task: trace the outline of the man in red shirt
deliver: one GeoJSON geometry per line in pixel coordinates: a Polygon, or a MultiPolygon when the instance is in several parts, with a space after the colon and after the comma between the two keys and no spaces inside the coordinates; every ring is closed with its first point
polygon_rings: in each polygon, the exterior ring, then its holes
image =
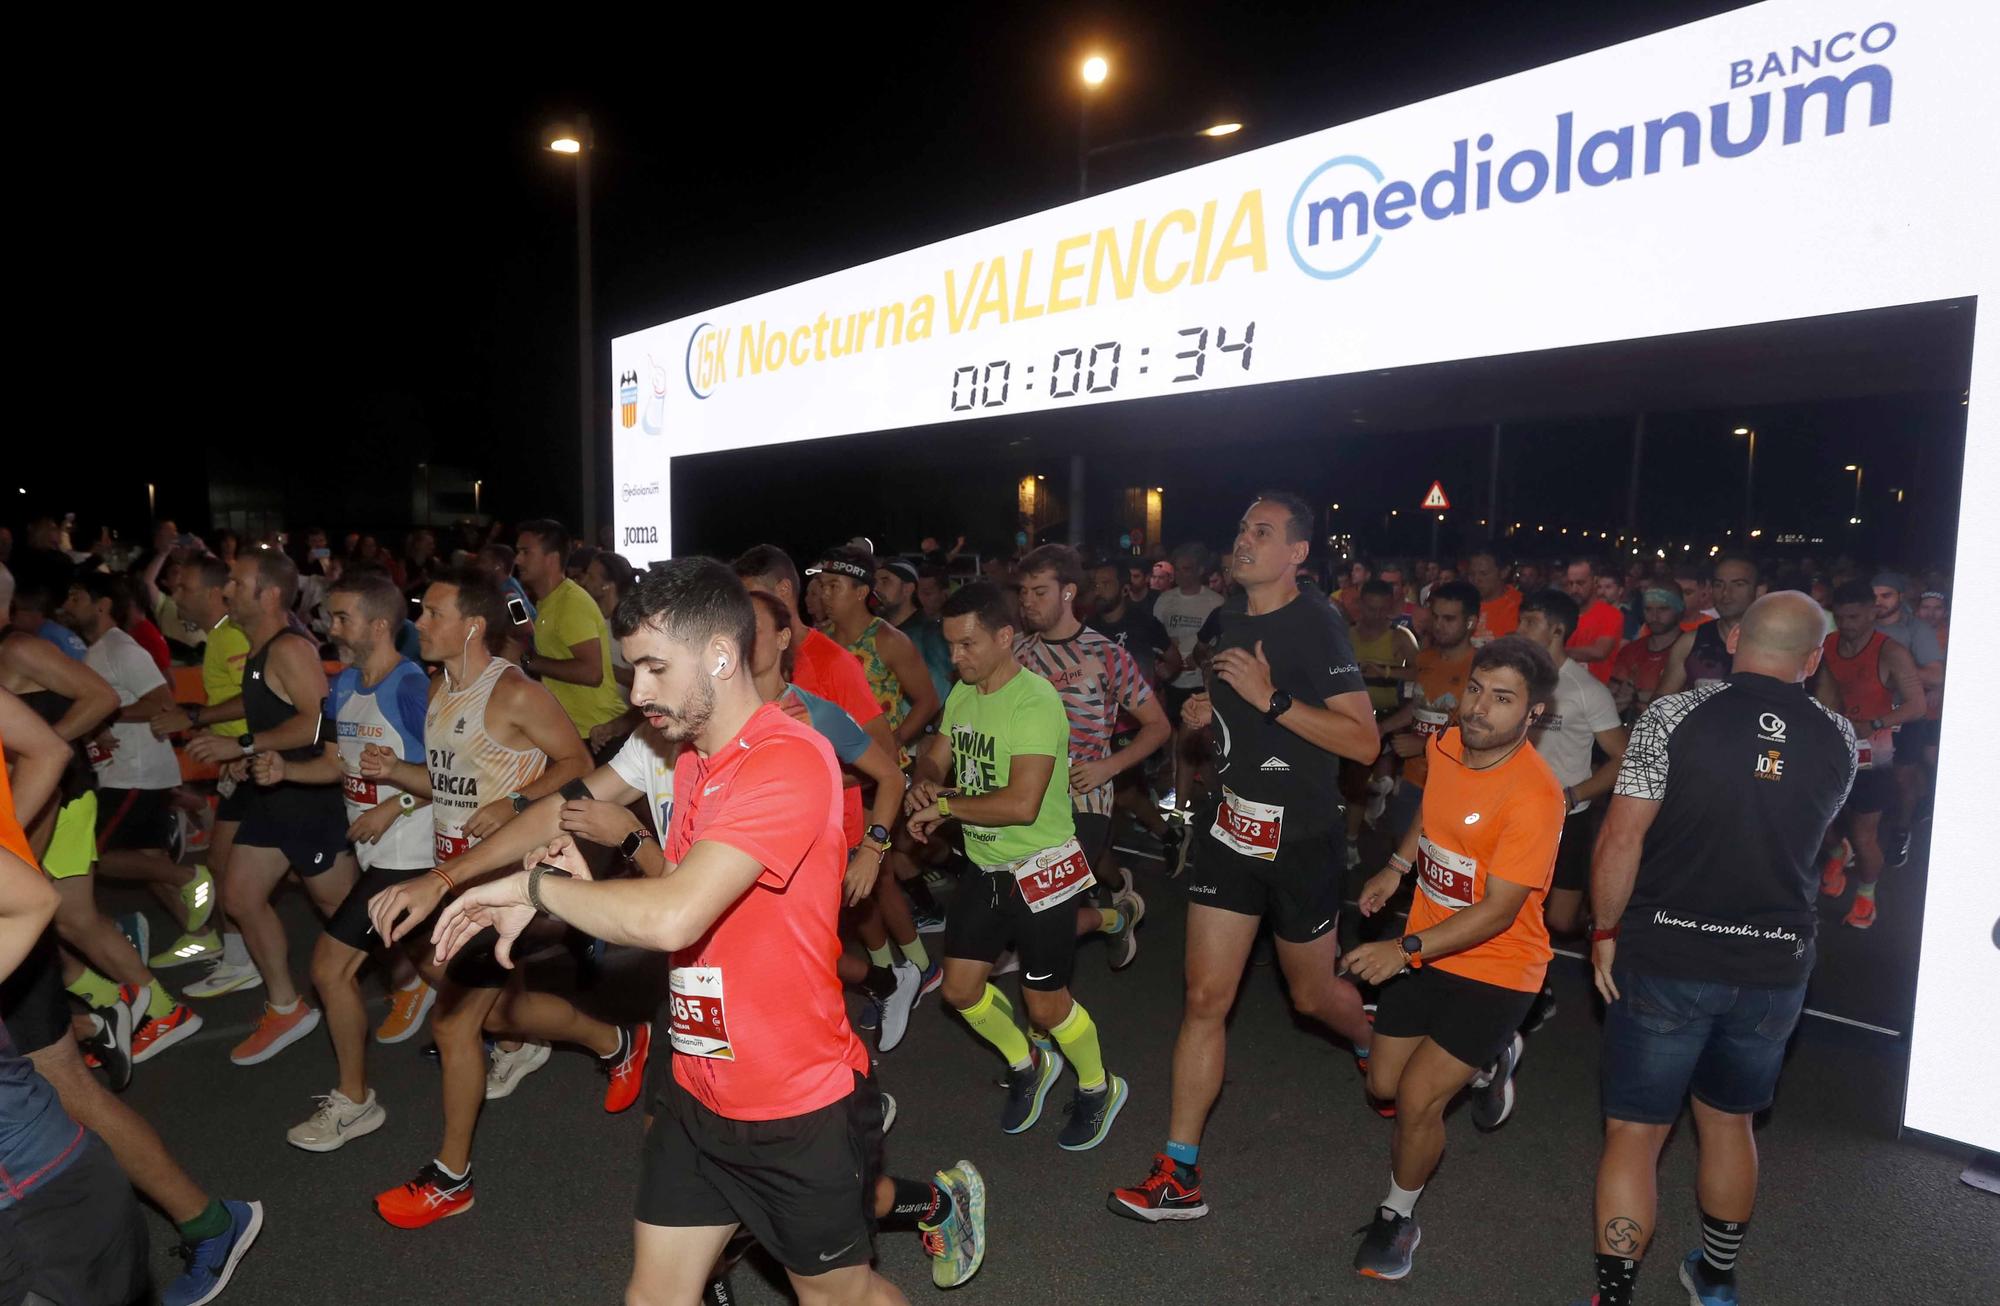
{"type": "MultiPolygon", "coordinates": [[[[511,966],[514,942],[540,912],[606,941],[670,953],[670,994],[658,1022],[670,1029],[673,1074],[659,1083],[643,1153],[629,1301],[683,1301],[700,1298],[719,1256],[740,1225],[786,1268],[801,1302],[892,1306],[906,1299],[871,1268],[876,1219],[885,1212],[875,1170],[883,1123],[883,1097],[868,1078],[869,1055],[849,1025],[837,971],[839,911],[847,848],[837,802],[838,766],[824,738],[757,694],[749,664],[756,620],[746,589],[726,565],[696,556],[656,567],[621,604],[613,628],[634,671],[632,697],[647,721],[610,765],[536,804],[474,851],[487,866],[526,850],[526,869],[467,888],[442,914],[432,934],[442,963],[488,925],[498,929],[497,961],[511,966]],[[655,848],[639,829],[620,842],[643,873],[637,878],[593,883],[567,829],[589,835],[619,807],[643,795],[664,836],[655,848]]],[[[962,1161],[930,1185],[890,1182],[889,1214],[915,1215],[934,1254],[934,1279],[950,1287],[970,1276],[983,1256],[984,1190],[976,1169],[962,1161]]]]}
{"type": "Polygon", "coordinates": [[[1568,658],[1579,663],[1602,683],[1609,685],[1615,656],[1620,648],[1625,616],[1618,608],[1602,599],[1598,593],[1598,568],[1591,558],[1585,557],[1568,562],[1562,588],[1578,605],[1580,612],[1577,628],[1568,639],[1564,651],[1568,658]]]}

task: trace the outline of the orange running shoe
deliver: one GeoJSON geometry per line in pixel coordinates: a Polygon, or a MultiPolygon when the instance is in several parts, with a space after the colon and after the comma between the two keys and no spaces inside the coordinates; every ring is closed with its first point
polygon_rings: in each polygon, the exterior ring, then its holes
{"type": "Polygon", "coordinates": [[[399,1043],[408,1039],[420,1029],[435,1000],[435,989],[419,978],[411,988],[392,990],[389,1011],[375,1032],[375,1041],[386,1045],[399,1043]]]}
{"type": "Polygon", "coordinates": [[[1838,897],[1845,893],[1847,882],[1845,869],[1854,856],[1851,844],[1843,840],[1839,847],[1827,856],[1822,866],[1821,895],[1829,897],[1838,897]]]}
{"type": "Polygon", "coordinates": [[[610,1077],[603,1106],[607,1113],[620,1113],[633,1105],[642,1090],[649,1056],[652,1029],[649,1023],[643,1022],[621,1029],[621,1048],[612,1057],[600,1059],[600,1064],[610,1077]]]}
{"type": "Polygon", "coordinates": [[[320,1023],[320,1013],[301,997],[289,1013],[279,1013],[267,1001],[258,1024],[249,1037],[231,1052],[232,1063],[245,1066],[263,1063],[312,1032],[320,1023]]]}
{"type": "Polygon", "coordinates": [[[1857,893],[1847,914],[1843,920],[1846,925],[1859,929],[1868,929],[1876,922],[1876,904],[1873,898],[1857,893]]]}
{"type": "Polygon", "coordinates": [[[133,1063],[140,1063],[198,1032],[203,1024],[203,1018],[184,1004],[177,1004],[165,1015],[157,1018],[143,1019],[132,1035],[131,1058],[133,1063]]]}
{"type": "Polygon", "coordinates": [[[397,1228],[418,1229],[445,1218],[463,1213],[474,1206],[474,1189],[469,1173],[463,1179],[453,1180],[434,1161],[425,1165],[413,1180],[377,1195],[374,1202],[378,1215],[397,1228]]]}

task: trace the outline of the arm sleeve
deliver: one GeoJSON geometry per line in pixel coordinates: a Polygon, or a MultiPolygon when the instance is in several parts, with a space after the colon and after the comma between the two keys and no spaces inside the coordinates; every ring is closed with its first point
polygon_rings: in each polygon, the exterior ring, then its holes
{"type": "Polygon", "coordinates": [[[759,884],[783,889],[823,831],[829,809],[839,801],[830,767],[807,739],[779,736],[756,744],[734,774],[726,807],[703,827],[699,840],[721,842],[757,860],[764,868],[759,884]]]}

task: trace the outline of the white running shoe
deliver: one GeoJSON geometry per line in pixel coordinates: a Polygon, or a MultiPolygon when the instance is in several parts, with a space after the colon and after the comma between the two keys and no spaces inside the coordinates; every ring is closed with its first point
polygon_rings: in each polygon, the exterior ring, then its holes
{"type": "Polygon", "coordinates": [[[509,1052],[496,1045],[491,1054],[485,1092],[486,1101],[497,1100],[511,1095],[525,1078],[546,1064],[551,1054],[551,1048],[547,1043],[525,1042],[517,1051],[509,1052]]]}
{"type": "Polygon", "coordinates": [[[294,1147],[313,1152],[329,1152],[339,1148],[349,1141],[379,1129],[386,1121],[386,1112],[379,1104],[374,1089],[369,1090],[364,1101],[356,1103],[336,1089],[316,1099],[319,1107],[309,1119],[287,1131],[287,1139],[294,1147]]]}
{"type": "Polygon", "coordinates": [[[199,999],[210,998],[240,990],[258,987],[264,983],[261,973],[254,964],[233,965],[224,960],[212,965],[205,976],[191,983],[183,989],[184,996],[199,999]]]}
{"type": "Polygon", "coordinates": [[[878,1033],[877,1052],[886,1054],[900,1044],[906,1032],[911,1012],[920,994],[922,975],[913,963],[905,959],[896,962],[891,969],[895,987],[891,993],[881,1004],[881,1016],[878,1033]]]}

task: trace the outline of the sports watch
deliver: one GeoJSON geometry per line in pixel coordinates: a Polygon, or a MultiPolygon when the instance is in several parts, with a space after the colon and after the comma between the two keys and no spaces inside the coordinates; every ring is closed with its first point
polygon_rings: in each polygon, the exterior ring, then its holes
{"type": "Polygon", "coordinates": [[[514,791],[507,794],[507,799],[516,814],[524,812],[531,802],[519,791],[514,791]]]}
{"type": "Polygon", "coordinates": [[[622,839],[617,850],[621,858],[629,861],[635,858],[640,847],[652,837],[645,829],[635,829],[622,839]]]}
{"type": "Polygon", "coordinates": [[[1293,704],[1292,696],[1288,692],[1281,690],[1274,690],[1269,706],[1264,716],[1267,721],[1275,723],[1293,704]]]}
{"type": "Polygon", "coordinates": [[[253,733],[247,732],[237,738],[243,755],[247,757],[253,755],[256,751],[253,733]]]}
{"type": "Polygon", "coordinates": [[[543,879],[547,876],[552,875],[562,878],[574,878],[571,872],[545,862],[537,864],[530,872],[528,882],[528,896],[530,904],[538,914],[547,914],[547,909],[541,901],[540,888],[543,879]]]}
{"type": "Polygon", "coordinates": [[[891,845],[891,835],[889,830],[884,826],[878,823],[868,827],[865,833],[865,841],[876,848],[880,852],[887,852],[891,845]]]}
{"type": "Polygon", "coordinates": [[[1416,934],[1407,934],[1401,939],[1400,944],[1405,954],[1407,965],[1413,969],[1420,968],[1422,964],[1421,954],[1423,945],[1420,936],[1416,934]]]}
{"type": "Polygon", "coordinates": [[[397,802],[402,812],[406,814],[414,811],[417,805],[417,801],[414,795],[408,792],[398,793],[397,802]]]}

